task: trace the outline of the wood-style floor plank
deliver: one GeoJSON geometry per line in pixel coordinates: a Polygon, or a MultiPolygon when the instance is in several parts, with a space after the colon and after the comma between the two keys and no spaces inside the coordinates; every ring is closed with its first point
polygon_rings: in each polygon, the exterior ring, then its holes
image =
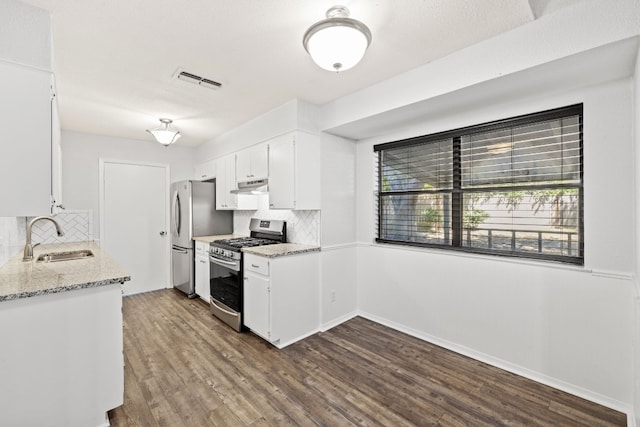
{"type": "Polygon", "coordinates": [[[459,426],[626,426],[626,415],[441,348],[362,318],[356,318],[326,332],[317,334],[279,351],[251,333],[237,333],[209,314],[208,306],[200,300],[189,300],[176,290],[163,290],[124,298],[125,404],[109,413],[111,424],[119,427],[184,426],[419,426],[426,425],[459,426]]]}

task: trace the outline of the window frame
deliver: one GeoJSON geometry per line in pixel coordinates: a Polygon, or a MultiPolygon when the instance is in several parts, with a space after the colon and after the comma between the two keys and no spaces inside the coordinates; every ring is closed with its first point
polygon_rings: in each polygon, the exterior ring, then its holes
{"type": "Polygon", "coordinates": [[[375,243],[380,243],[421,247],[508,257],[550,261],[581,265],[584,265],[584,128],[583,103],[532,113],[442,132],[374,145],[373,149],[377,160],[376,177],[377,185],[375,197],[377,204],[377,226],[375,243]],[[562,255],[520,251],[510,251],[466,246],[462,244],[464,237],[463,219],[464,205],[463,201],[464,195],[476,192],[499,191],[518,191],[525,187],[532,190],[555,189],[578,189],[578,229],[579,243],[577,256],[562,255]],[[507,188],[503,185],[485,186],[479,189],[462,189],[461,181],[463,173],[461,162],[461,139],[466,135],[505,129],[563,118],[570,116],[579,116],[579,184],[518,184],[513,182],[507,188]],[[434,243],[407,241],[381,238],[383,225],[383,198],[393,195],[439,194],[451,194],[451,210],[452,226],[450,243],[434,243]],[[451,139],[453,162],[452,170],[453,185],[451,190],[434,190],[383,191],[383,169],[382,154],[384,150],[434,143],[445,139],[451,139]]]}

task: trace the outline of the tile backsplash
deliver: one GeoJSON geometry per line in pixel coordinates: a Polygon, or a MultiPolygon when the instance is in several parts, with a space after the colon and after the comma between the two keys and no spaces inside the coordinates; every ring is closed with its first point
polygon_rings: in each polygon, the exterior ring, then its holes
{"type": "Polygon", "coordinates": [[[35,243],[60,243],[84,241],[93,240],[93,220],[92,211],[88,210],[68,210],[52,215],[59,223],[64,232],[64,236],[58,236],[54,224],[49,221],[39,221],[34,224],[32,231],[32,241],[35,243]]]}
{"type": "Polygon", "coordinates": [[[254,211],[234,211],[234,234],[249,235],[249,224],[251,218],[283,220],[287,222],[287,241],[293,243],[307,244],[316,246],[320,245],[320,210],[302,210],[298,211],[286,210],[272,210],[268,208],[268,197],[264,196],[260,196],[258,202],[258,210],[254,211]]]}
{"type": "Polygon", "coordinates": [[[0,266],[4,265],[9,259],[18,253],[23,249],[25,241],[26,223],[26,218],[22,217],[0,217],[0,266]]]}
{"type": "MultiPolygon", "coordinates": [[[[84,211],[70,211],[59,212],[53,216],[60,224],[65,235],[60,237],[56,233],[55,226],[49,221],[39,221],[34,224],[32,231],[32,243],[57,243],[93,240],[93,222],[92,211],[88,210],[84,211]]],[[[4,265],[9,259],[22,251],[26,240],[26,229],[28,222],[34,217],[0,217],[0,266],[4,265]]]]}
{"type": "MultiPolygon", "coordinates": [[[[269,210],[268,205],[268,198],[261,196],[259,200],[259,208],[255,211],[234,211],[234,234],[249,235],[249,224],[251,218],[284,220],[287,224],[287,242],[312,245],[316,246],[320,245],[320,229],[321,219],[319,210],[302,210],[298,211],[284,210],[269,210]]],[[[60,224],[65,235],[58,237],[54,225],[49,221],[39,221],[34,224],[32,231],[32,243],[61,243],[93,240],[93,216],[91,210],[68,210],[52,215],[60,224]]],[[[23,249],[26,238],[26,226],[31,217],[0,217],[0,267],[23,249]]]]}

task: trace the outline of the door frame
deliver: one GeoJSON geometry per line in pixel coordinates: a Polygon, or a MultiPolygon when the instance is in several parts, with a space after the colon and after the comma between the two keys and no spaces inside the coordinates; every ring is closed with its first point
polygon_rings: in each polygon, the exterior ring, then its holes
{"type": "Polygon", "coordinates": [[[170,225],[170,191],[171,183],[170,164],[139,161],[125,160],[121,159],[105,158],[99,157],[99,204],[100,240],[104,239],[104,217],[105,203],[104,199],[105,193],[104,169],[106,164],[116,164],[138,166],[156,167],[163,168],[165,173],[165,186],[164,190],[165,208],[165,236],[164,255],[165,275],[166,281],[165,288],[173,288],[171,274],[171,237],[169,229],[170,225]]]}

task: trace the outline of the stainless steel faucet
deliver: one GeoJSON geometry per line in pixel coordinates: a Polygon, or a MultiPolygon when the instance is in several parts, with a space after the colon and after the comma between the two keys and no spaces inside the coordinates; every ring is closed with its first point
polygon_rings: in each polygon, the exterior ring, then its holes
{"type": "Polygon", "coordinates": [[[58,236],[63,236],[64,234],[59,223],[55,219],[51,217],[43,216],[39,216],[34,218],[28,223],[26,231],[26,241],[24,249],[23,261],[31,261],[33,258],[33,247],[31,243],[32,237],[32,228],[35,222],[42,220],[48,220],[54,223],[58,236]]]}

